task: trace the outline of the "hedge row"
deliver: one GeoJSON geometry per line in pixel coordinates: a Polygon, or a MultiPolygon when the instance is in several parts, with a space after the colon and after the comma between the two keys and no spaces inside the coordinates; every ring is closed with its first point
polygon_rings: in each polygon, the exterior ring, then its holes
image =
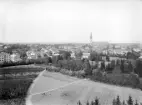
{"type": "Polygon", "coordinates": [[[134,88],[138,88],[142,89],[142,86],[140,86],[140,81],[138,77],[136,77],[138,76],[132,73],[130,74],[125,75],[127,74],[121,74],[117,75],[113,74],[112,75],[108,74],[106,74],[103,72],[99,70],[94,70],[92,71],[92,75],[87,76],[84,71],[85,70],[73,71],[66,69],[62,69],[58,67],[49,66],[48,68],[47,66],[47,70],[50,71],[55,72],[59,72],[66,75],[79,77],[80,78],[85,78],[85,77],[89,78],[94,81],[100,81],[100,82],[112,84],[121,86],[125,86],[134,88]]]}
{"type": "Polygon", "coordinates": [[[62,69],[58,67],[52,66],[47,66],[46,69],[47,70],[51,72],[59,72],[66,75],[79,77],[80,78],[84,78],[85,77],[85,73],[84,70],[74,71],[73,71],[66,69],[62,69]]]}

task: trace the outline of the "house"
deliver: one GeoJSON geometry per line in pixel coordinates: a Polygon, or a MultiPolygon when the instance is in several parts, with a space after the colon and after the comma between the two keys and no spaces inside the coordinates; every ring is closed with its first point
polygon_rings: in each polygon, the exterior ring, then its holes
{"type": "Polygon", "coordinates": [[[48,50],[51,51],[53,55],[55,54],[59,54],[59,50],[58,50],[54,48],[48,50]]]}
{"type": "Polygon", "coordinates": [[[9,53],[1,52],[0,55],[0,63],[9,62],[11,61],[10,54],[9,53]]]}
{"type": "Polygon", "coordinates": [[[3,49],[3,45],[0,45],[0,51],[4,50],[3,49]]]}
{"type": "Polygon", "coordinates": [[[38,57],[38,53],[37,55],[36,51],[27,51],[26,54],[28,59],[37,59],[38,57]]]}
{"type": "Polygon", "coordinates": [[[91,53],[83,53],[82,59],[83,58],[89,58],[90,54],[91,53]]]}
{"type": "Polygon", "coordinates": [[[71,53],[71,58],[75,58],[75,53],[73,53],[75,52],[71,53]]]}
{"type": "Polygon", "coordinates": [[[48,51],[48,50],[44,48],[43,47],[40,51],[44,53],[47,53],[48,51]]]}
{"type": "Polygon", "coordinates": [[[11,60],[12,62],[16,62],[21,61],[20,54],[18,53],[13,53],[11,56],[11,60]]]}
{"type": "Polygon", "coordinates": [[[131,60],[129,59],[135,60],[139,58],[140,57],[140,53],[138,53],[134,51],[130,52],[128,52],[127,55],[127,59],[128,59],[131,60]]]}

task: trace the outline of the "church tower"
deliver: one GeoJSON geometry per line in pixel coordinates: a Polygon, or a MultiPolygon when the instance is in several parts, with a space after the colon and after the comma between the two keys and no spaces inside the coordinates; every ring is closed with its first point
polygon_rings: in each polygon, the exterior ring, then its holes
{"type": "Polygon", "coordinates": [[[92,46],[93,42],[92,32],[91,31],[90,38],[90,50],[92,53],[92,49],[93,45],[92,46]]]}
{"type": "Polygon", "coordinates": [[[93,39],[92,34],[92,33],[91,31],[90,38],[90,45],[92,46],[93,39]]]}

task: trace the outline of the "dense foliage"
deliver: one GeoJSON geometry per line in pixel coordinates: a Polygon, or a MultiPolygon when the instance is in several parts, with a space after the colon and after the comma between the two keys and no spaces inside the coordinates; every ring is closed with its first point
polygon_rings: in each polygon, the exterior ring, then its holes
{"type": "Polygon", "coordinates": [[[22,79],[24,80],[20,79],[21,80],[17,79],[15,80],[8,80],[0,81],[1,82],[0,95],[0,99],[10,99],[24,97],[27,95],[27,90],[28,92],[29,87],[31,84],[33,80],[31,79],[22,79]]]}
{"type": "MultiPolygon", "coordinates": [[[[142,103],[137,101],[138,100],[132,100],[134,99],[130,96],[129,95],[128,100],[121,100],[118,94],[117,97],[112,100],[112,105],[142,105],[142,103]]],[[[99,98],[97,96],[95,99],[89,102],[88,100],[85,105],[97,105],[101,105],[100,102],[99,98]]],[[[85,104],[82,104],[80,100],[77,102],[77,105],[83,105],[85,104]]]]}
{"type": "Polygon", "coordinates": [[[130,87],[134,88],[138,88],[142,89],[142,86],[140,85],[140,81],[138,76],[137,75],[133,73],[129,74],[107,74],[107,73],[102,71],[98,69],[91,70],[89,63],[88,64],[86,60],[85,65],[85,67],[82,71],[82,69],[75,71],[74,71],[70,69],[58,67],[47,67],[47,70],[56,72],[60,72],[60,73],[72,76],[76,76],[80,78],[85,78],[85,77],[89,78],[88,77],[92,80],[94,81],[98,81],[111,84],[117,85],[130,87]]]}
{"type": "Polygon", "coordinates": [[[11,66],[24,65],[37,64],[47,64],[52,63],[52,61],[51,57],[44,57],[46,58],[32,59],[23,60],[16,62],[5,62],[1,64],[0,63],[0,67],[6,67],[11,66]]]}

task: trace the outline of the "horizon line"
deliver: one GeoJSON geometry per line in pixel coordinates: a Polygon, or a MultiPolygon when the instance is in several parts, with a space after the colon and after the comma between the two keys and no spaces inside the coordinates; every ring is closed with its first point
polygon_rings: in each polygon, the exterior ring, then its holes
{"type": "MultiPolygon", "coordinates": [[[[0,42],[0,44],[90,44],[90,42],[0,42]]],[[[100,43],[105,43],[103,42],[107,43],[106,42],[110,44],[142,44],[142,43],[138,42],[115,42],[101,41],[93,41],[93,43],[97,43],[95,42],[100,43]]]]}

